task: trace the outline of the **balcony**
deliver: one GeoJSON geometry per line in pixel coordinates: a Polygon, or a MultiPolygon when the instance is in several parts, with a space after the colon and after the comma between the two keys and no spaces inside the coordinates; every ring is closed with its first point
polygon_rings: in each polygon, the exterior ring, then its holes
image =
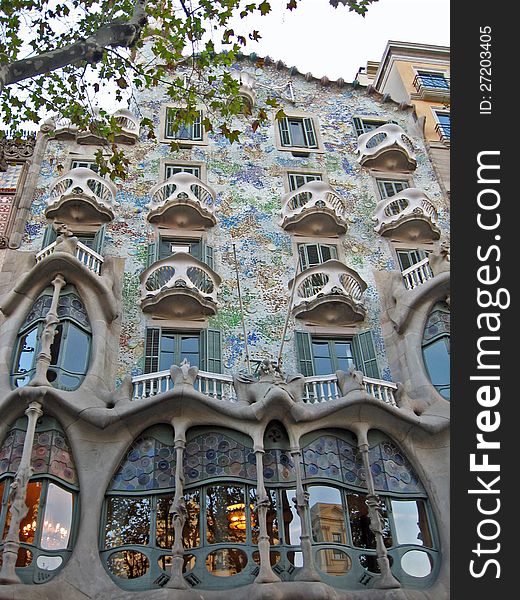
{"type": "Polygon", "coordinates": [[[216,314],[217,291],[222,279],[207,265],[189,254],[182,252],[178,252],[169,257],[156,262],[146,269],[140,276],[141,284],[141,309],[145,312],[161,318],[200,319],[208,315],[216,314]]]}
{"type": "Polygon", "coordinates": [[[430,266],[428,256],[426,258],[406,269],[402,271],[403,278],[406,289],[411,290],[421,285],[434,277],[434,275],[430,266]]]}
{"type": "Polygon", "coordinates": [[[311,236],[335,236],[346,232],[348,225],[346,217],[346,203],[328,184],[322,181],[312,181],[295,190],[290,192],[283,197],[283,207],[281,213],[282,218],[280,226],[288,232],[311,236]]]}
{"type": "MultiPolygon", "coordinates": [[[[103,257],[82,243],[77,240],[76,245],[75,254],[76,258],[90,270],[97,275],[101,275],[101,268],[104,261],[103,257]]],[[[55,241],[36,254],[35,258],[37,263],[42,261],[45,258],[53,254],[56,248],[57,242],[55,241]]]]}
{"type": "MultiPolygon", "coordinates": [[[[305,389],[303,402],[312,404],[321,403],[338,399],[342,396],[338,383],[337,376],[334,374],[328,375],[314,376],[305,378],[305,389]]],[[[396,394],[398,387],[396,383],[383,380],[375,379],[363,376],[363,386],[368,394],[386,404],[397,407],[396,394]]]]}
{"type": "Polygon", "coordinates": [[[435,128],[436,133],[438,134],[441,141],[445,144],[449,146],[451,137],[451,124],[445,123],[438,123],[435,128]]]}
{"type": "Polygon", "coordinates": [[[232,73],[232,77],[238,81],[240,85],[238,94],[243,100],[245,106],[244,111],[250,113],[256,102],[256,91],[254,90],[255,82],[254,76],[244,71],[245,72],[232,73]]]}
{"type": "Polygon", "coordinates": [[[88,168],[80,167],[71,170],[67,173],[57,178],[51,185],[49,195],[48,205],[45,211],[45,216],[49,219],[72,225],[76,224],[89,225],[100,225],[112,221],[114,217],[114,211],[117,204],[115,200],[116,188],[112,182],[104,179],[88,168]]]}
{"type": "Polygon", "coordinates": [[[114,141],[117,143],[128,144],[135,144],[139,137],[140,126],[138,119],[134,116],[132,112],[127,109],[119,109],[112,115],[121,129],[121,131],[115,135],[114,141]]]}
{"type": "Polygon", "coordinates": [[[318,265],[307,269],[296,276],[289,284],[289,288],[296,286],[293,304],[293,314],[296,318],[303,319],[310,324],[331,325],[347,325],[364,320],[366,311],[361,297],[367,286],[357,273],[339,261],[332,259],[318,265]]]}
{"type": "Polygon", "coordinates": [[[374,228],[376,232],[383,236],[402,241],[411,241],[415,242],[437,240],[440,236],[440,230],[437,225],[437,213],[432,203],[420,189],[414,188],[408,188],[395,195],[379,201],[372,219],[376,224],[374,228]]]}
{"type": "Polygon", "coordinates": [[[195,230],[202,230],[212,227],[217,223],[214,215],[216,194],[213,189],[208,186],[195,176],[189,173],[177,173],[167,180],[153,187],[150,193],[151,201],[147,206],[149,210],[147,217],[148,221],[161,227],[178,228],[183,228],[195,230]]]}
{"type": "Polygon", "coordinates": [[[413,82],[413,85],[416,91],[413,97],[413,99],[437,102],[450,102],[450,79],[445,77],[441,74],[432,74],[428,75],[422,74],[417,74],[413,82]]]}
{"type": "Polygon", "coordinates": [[[75,125],[73,125],[70,119],[62,117],[55,120],[54,138],[60,140],[74,140],[76,137],[79,128],[75,125]]]}
{"type": "Polygon", "coordinates": [[[380,170],[391,171],[411,171],[415,169],[417,165],[413,145],[410,139],[405,133],[401,127],[396,124],[388,123],[359,136],[357,150],[359,155],[358,162],[364,167],[380,170]]]}

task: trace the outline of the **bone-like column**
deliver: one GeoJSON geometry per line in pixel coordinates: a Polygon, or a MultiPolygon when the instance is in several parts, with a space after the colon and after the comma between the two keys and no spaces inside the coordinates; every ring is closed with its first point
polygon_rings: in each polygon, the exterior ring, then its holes
{"type": "Polygon", "coordinates": [[[32,449],[37,421],[43,413],[40,402],[31,402],[25,412],[27,416],[27,427],[22,454],[18,469],[10,488],[9,498],[11,519],[8,532],[4,542],[3,557],[3,563],[0,572],[0,584],[19,583],[21,582],[15,571],[15,567],[19,548],[19,531],[21,522],[28,512],[28,507],[26,503],[27,485],[33,471],[31,464],[32,449]]]}

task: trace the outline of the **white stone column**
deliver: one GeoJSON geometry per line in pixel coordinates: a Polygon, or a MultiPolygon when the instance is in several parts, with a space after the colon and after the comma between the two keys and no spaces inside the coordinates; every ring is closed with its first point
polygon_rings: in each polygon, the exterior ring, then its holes
{"type": "Polygon", "coordinates": [[[309,494],[304,490],[302,480],[300,458],[301,460],[301,449],[292,447],[290,451],[295,466],[296,482],[296,496],[295,501],[296,507],[301,523],[301,532],[300,536],[303,562],[303,566],[295,577],[295,580],[304,581],[321,581],[320,577],[315,567],[312,551],[312,547],[309,528],[309,494]]]}
{"type": "Polygon", "coordinates": [[[267,531],[267,514],[270,503],[269,497],[265,488],[263,473],[263,460],[264,450],[263,446],[255,446],[256,467],[257,475],[256,504],[255,509],[257,516],[259,527],[258,549],[260,557],[260,570],[255,580],[255,583],[270,583],[280,581],[279,577],[273,572],[270,561],[270,543],[267,531]]]}
{"type": "Polygon", "coordinates": [[[15,572],[15,568],[19,547],[19,531],[21,522],[28,512],[28,507],[26,503],[27,485],[33,471],[31,464],[31,457],[37,419],[43,415],[40,402],[31,402],[25,412],[27,416],[27,427],[20,464],[10,488],[9,498],[11,519],[8,532],[4,541],[3,562],[0,572],[0,584],[22,583],[15,572]]]}
{"type": "Polygon", "coordinates": [[[401,587],[400,583],[396,580],[391,571],[386,547],[384,543],[383,532],[384,524],[381,512],[381,505],[379,496],[376,494],[372,475],[369,457],[369,447],[367,435],[367,429],[358,430],[358,449],[361,455],[366,476],[366,481],[368,493],[365,501],[368,508],[368,512],[370,521],[370,529],[374,534],[376,543],[377,561],[380,569],[381,577],[375,582],[374,587],[381,589],[392,589],[401,587]]]}
{"type": "Polygon", "coordinates": [[[51,305],[45,319],[45,324],[41,336],[40,349],[36,361],[35,375],[29,383],[28,386],[38,386],[42,385],[49,386],[50,384],[47,378],[47,373],[51,359],[51,354],[50,350],[56,333],[56,327],[59,323],[59,319],[57,314],[57,310],[60,293],[66,282],[64,278],[61,274],[57,274],[52,283],[54,290],[51,305]]]}

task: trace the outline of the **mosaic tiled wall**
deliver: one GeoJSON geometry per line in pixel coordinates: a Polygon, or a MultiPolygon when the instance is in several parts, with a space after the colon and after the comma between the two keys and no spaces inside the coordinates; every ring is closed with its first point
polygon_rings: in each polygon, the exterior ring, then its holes
{"type": "MultiPolygon", "coordinates": [[[[350,227],[347,234],[340,238],[344,262],[359,273],[369,286],[364,296],[368,314],[364,326],[372,328],[382,377],[390,379],[379,321],[379,305],[373,272],[396,269],[387,241],[374,232],[371,218],[377,203],[370,174],[358,165],[356,152],[357,137],[352,124],[352,115],[363,115],[395,121],[411,134],[416,151],[418,165],[413,175],[415,185],[427,194],[438,210],[441,230],[448,231],[448,208],[443,198],[422,140],[411,132],[413,118],[409,111],[402,111],[393,103],[382,103],[361,88],[325,86],[297,75],[292,78],[295,100],[294,109],[307,111],[319,118],[325,153],[302,158],[276,149],[273,124],[261,127],[255,133],[248,125],[240,143],[231,144],[221,137],[210,133],[208,146],[171,152],[168,144],[142,138],[138,144],[125,148],[131,165],[126,181],[118,183],[118,207],[116,219],[107,227],[105,253],[125,258],[123,314],[118,378],[129,372],[135,375],[142,374],[145,319],[139,308],[139,274],[146,262],[147,243],[152,241],[152,230],[145,218],[150,189],[163,175],[159,170],[160,158],[203,161],[207,166],[207,181],[217,192],[217,225],[208,232],[207,243],[215,249],[215,269],[222,278],[217,316],[210,318],[209,325],[222,331],[223,339],[223,362],[226,372],[235,372],[244,367],[244,343],[238,305],[232,245],[236,246],[251,356],[256,359],[277,356],[289,298],[287,283],[293,276],[296,261],[290,236],[279,227],[281,200],[285,192],[283,171],[294,167],[325,171],[331,186],[348,202],[350,227]]],[[[58,165],[68,168],[71,151],[92,157],[94,149],[66,142],[50,141],[42,168],[31,216],[27,225],[23,250],[39,251],[46,222],[43,212],[47,202],[49,185],[59,174],[58,165]]],[[[262,86],[258,88],[258,106],[262,105],[269,91],[279,88],[290,79],[288,71],[265,67],[258,69],[248,65],[262,86]]],[[[160,108],[168,100],[155,91],[139,97],[140,114],[153,118],[158,132],[160,108]]],[[[301,323],[292,321],[288,330],[284,365],[287,372],[296,371],[293,328],[301,328],[301,323]]],[[[237,117],[236,128],[245,128],[246,119],[237,117]]],[[[291,103],[283,102],[286,112],[290,113],[291,103]]]]}

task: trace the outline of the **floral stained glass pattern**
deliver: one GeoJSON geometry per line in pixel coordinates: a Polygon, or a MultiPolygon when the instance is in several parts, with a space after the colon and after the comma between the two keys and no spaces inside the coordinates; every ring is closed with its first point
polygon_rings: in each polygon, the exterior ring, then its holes
{"type": "Polygon", "coordinates": [[[186,444],[184,469],[186,485],[215,477],[221,477],[242,478],[252,480],[256,480],[256,459],[252,448],[248,447],[221,433],[200,434],[186,444]]]}
{"type": "Polygon", "coordinates": [[[263,458],[263,469],[264,479],[266,483],[280,483],[284,482],[295,481],[295,474],[294,463],[290,454],[291,453],[278,449],[271,449],[265,451],[263,458]]]}
{"type": "Polygon", "coordinates": [[[410,463],[397,446],[390,441],[386,440],[369,449],[369,454],[372,474],[376,490],[381,491],[408,493],[425,493],[417,475],[413,469],[410,463]]]}
{"type": "Polygon", "coordinates": [[[12,429],[8,434],[4,441],[0,450],[0,476],[6,473],[16,473],[19,465],[22,454],[25,436],[25,432],[19,429],[12,429]]]}

